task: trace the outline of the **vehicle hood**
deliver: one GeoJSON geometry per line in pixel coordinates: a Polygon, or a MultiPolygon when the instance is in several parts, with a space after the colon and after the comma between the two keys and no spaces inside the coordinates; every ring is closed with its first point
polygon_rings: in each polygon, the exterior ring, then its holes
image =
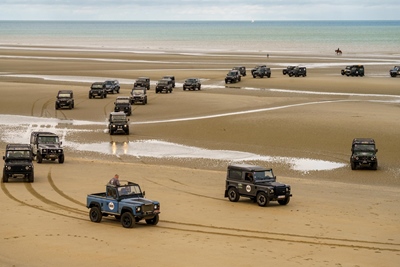
{"type": "Polygon", "coordinates": [[[51,149],[61,149],[61,147],[57,144],[40,144],[38,145],[40,148],[51,149]]]}
{"type": "Polygon", "coordinates": [[[278,182],[267,181],[263,181],[261,182],[257,182],[256,185],[268,186],[276,188],[274,187],[286,187],[286,185],[278,182]]]}
{"type": "Polygon", "coordinates": [[[18,165],[33,165],[31,160],[25,159],[14,159],[12,160],[7,160],[6,165],[11,165],[9,166],[18,165]]]}
{"type": "Polygon", "coordinates": [[[133,197],[135,198],[129,198],[123,199],[119,202],[122,203],[130,205],[140,205],[145,204],[143,205],[154,204],[158,204],[158,202],[157,201],[153,201],[145,198],[133,197]]]}
{"type": "Polygon", "coordinates": [[[371,152],[361,151],[359,152],[354,152],[354,156],[363,157],[375,157],[375,153],[371,152]]]}

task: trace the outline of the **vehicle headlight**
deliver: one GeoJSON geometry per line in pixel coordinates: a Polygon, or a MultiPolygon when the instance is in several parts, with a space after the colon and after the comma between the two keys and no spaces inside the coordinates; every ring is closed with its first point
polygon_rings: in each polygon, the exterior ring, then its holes
{"type": "Polygon", "coordinates": [[[158,204],[155,204],[154,206],[154,210],[159,210],[160,208],[158,204]]]}
{"type": "Polygon", "coordinates": [[[58,153],[62,153],[62,150],[60,149],[59,148],[58,153]]]}
{"type": "Polygon", "coordinates": [[[115,126],[117,125],[112,125],[113,128],[117,127],[115,126]]]}
{"type": "Polygon", "coordinates": [[[11,166],[6,166],[7,170],[11,170],[12,169],[11,166]]]}
{"type": "Polygon", "coordinates": [[[43,148],[42,153],[47,153],[47,149],[44,149],[43,148]]]}
{"type": "Polygon", "coordinates": [[[359,158],[360,157],[356,156],[355,159],[358,160],[359,158]]]}
{"type": "Polygon", "coordinates": [[[124,127],[127,127],[127,124],[125,124],[124,127]]]}
{"type": "Polygon", "coordinates": [[[139,206],[140,207],[136,207],[136,212],[140,212],[141,211],[141,207],[139,206]]]}
{"type": "Polygon", "coordinates": [[[273,189],[269,189],[269,193],[272,194],[274,193],[274,190],[273,189]]]}
{"type": "Polygon", "coordinates": [[[28,170],[30,169],[30,166],[25,166],[25,169],[28,170]]]}

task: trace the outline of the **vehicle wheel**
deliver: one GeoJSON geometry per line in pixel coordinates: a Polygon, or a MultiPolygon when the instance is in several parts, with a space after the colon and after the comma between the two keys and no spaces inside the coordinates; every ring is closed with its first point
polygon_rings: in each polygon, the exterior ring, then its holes
{"type": "Polygon", "coordinates": [[[135,222],[133,215],[129,212],[126,212],[122,214],[121,219],[121,223],[124,228],[132,228],[134,226],[135,222]]]}
{"type": "Polygon", "coordinates": [[[32,174],[29,174],[28,178],[28,182],[33,183],[34,181],[34,173],[30,173],[32,174]]]}
{"type": "Polygon", "coordinates": [[[55,105],[55,109],[58,110],[59,109],[58,105],[55,105]]]}
{"type": "Polygon", "coordinates": [[[147,224],[152,225],[157,225],[159,221],[159,215],[157,214],[151,219],[147,219],[145,220],[147,224]]]}
{"type": "Polygon", "coordinates": [[[238,79],[239,83],[241,81],[241,77],[239,77],[238,79]]]}
{"type": "Polygon", "coordinates": [[[268,73],[267,78],[270,78],[271,76],[271,74],[269,74],[268,73]]]}
{"type": "Polygon", "coordinates": [[[38,151],[36,158],[37,163],[42,163],[42,159],[43,160],[41,155],[38,151]]]}
{"type": "Polygon", "coordinates": [[[72,103],[72,108],[74,108],[74,103],[72,103]]]}
{"type": "Polygon", "coordinates": [[[303,77],[306,77],[306,74],[303,74],[303,77]]]}
{"type": "Polygon", "coordinates": [[[129,128],[126,132],[126,135],[129,135],[129,128]]]}
{"type": "Polygon", "coordinates": [[[356,166],[354,162],[351,162],[351,169],[354,170],[356,169],[356,166]]]}
{"type": "Polygon", "coordinates": [[[184,86],[183,90],[186,91],[186,88],[184,86]]]}
{"type": "Polygon", "coordinates": [[[239,200],[240,196],[236,188],[232,187],[230,189],[229,187],[228,193],[228,197],[231,202],[237,202],[239,200]]]}
{"type": "Polygon", "coordinates": [[[99,98],[103,99],[104,97],[104,95],[100,95],[102,96],[99,98]]]}
{"type": "Polygon", "coordinates": [[[90,93],[89,95],[89,99],[93,98],[92,97],[90,93]]]}
{"type": "Polygon", "coordinates": [[[200,87],[199,85],[198,90],[201,90],[201,86],[200,87]]]}
{"type": "Polygon", "coordinates": [[[291,73],[289,73],[289,77],[292,77],[294,75],[291,73]]]}
{"type": "Polygon", "coordinates": [[[64,163],[64,155],[59,155],[58,161],[60,164],[64,163]]]}
{"type": "Polygon", "coordinates": [[[374,163],[371,168],[373,169],[371,170],[377,170],[377,165],[379,164],[375,163],[374,163]]]}
{"type": "Polygon", "coordinates": [[[72,108],[72,104],[70,104],[69,107],[70,111],[72,108]]]}
{"type": "Polygon", "coordinates": [[[391,73],[391,75],[390,73],[391,77],[396,77],[396,73],[391,73]]]}
{"type": "Polygon", "coordinates": [[[254,76],[253,74],[253,78],[256,78],[255,74],[254,76]]]}
{"type": "Polygon", "coordinates": [[[269,203],[269,199],[268,195],[264,192],[259,192],[256,197],[256,202],[257,200],[258,205],[263,207],[268,205],[269,203]]]}
{"type": "Polygon", "coordinates": [[[281,205],[287,205],[290,201],[290,196],[287,196],[286,198],[282,200],[278,200],[278,203],[281,205]]]}
{"type": "Polygon", "coordinates": [[[9,182],[8,181],[8,177],[4,171],[3,173],[2,182],[5,183],[9,182]]]}
{"type": "Polygon", "coordinates": [[[95,206],[91,208],[89,212],[89,216],[91,221],[94,222],[98,223],[101,222],[102,218],[102,214],[100,208],[96,206],[95,206]]]}

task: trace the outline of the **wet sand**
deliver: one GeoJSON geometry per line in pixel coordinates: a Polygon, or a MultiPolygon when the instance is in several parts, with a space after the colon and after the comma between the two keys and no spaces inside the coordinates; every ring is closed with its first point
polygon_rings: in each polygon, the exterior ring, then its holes
{"type": "MultiPolygon", "coordinates": [[[[212,150],[230,150],[274,157],[304,158],[342,163],[345,167],[324,171],[296,171],[286,162],[262,162],[254,160],[249,163],[271,166],[280,182],[291,184],[293,197],[286,207],[274,203],[264,209],[244,198],[234,204],[223,198],[227,160],[181,158],[137,157],[122,153],[116,154],[78,151],[66,146],[66,163],[47,162],[35,165],[35,182],[30,184],[17,181],[3,184],[0,198],[6,211],[0,220],[2,232],[0,262],[2,266],[110,266],[154,266],[253,266],[261,264],[288,266],[398,266],[400,262],[400,222],[397,202],[400,189],[400,146],[397,136],[400,131],[399,116],[399,78],[389,78],[389,69],[395,65],[396,59],[370,57],[269,55],[242,54],[232,55],[205,54],[200,55],[62,51],[0,49],[0,84],[2,93],[0,114],[32,116],[32,125],[23,136],[28,144],[31,129],[53,129],[47,125],[36,125],[42,117],[97,122],[90,125],[58,125],[56,129],[66,128],[65,142],[88,143],[107,143],[118,146],[140,140],[157,140],[212,150]],[[99,224],[90,222],[85,204],[87,194],[103,191],[105,183],[117,172],[121,178],[139,183],[147,197],[161,201],[160,223],[154,227],[140,223],[133,229],[124,229],[116,220],[106,218],[99,224]],[[88,99],[88,93],[91,82],[114,78],[121,81],[121,95],[128,95],[135,79],[140,76],[149,76],[153,82],[148,95],[148,105],[134,105],[131,118],[131,135],[111,136],[106,132],[106,119],[117,95],[110,94],[106,99],[88,99]],[[356,137],[372,137],[377,141],[379,166],[377,171],[350,169],[349,162],[351,140],[356,137]],[[61,89],[73,89],[75,97],[75,110],[54,110],[55,93],[61,89]],[[176,75],[177,86],[171,94],[154,94],[154,84],[163,75],[176,75]],[[235,65],[246,65],[248,75],[239,83],[225,86],[224,78],[228,70],[235,65]],[[365,78],[340,76],[340,69],[359,62],[367,67],[365,78]],[[308,66],[307,77],[292,78],[282,75],[282,69],[291,63],[308,66]],[[272,68],[272,78],[252,79],[250,69],[263,62],[272,68]],[[182,91],[182,82],[191,76],[202,79],[202,91],[182,91]]],[[[17,127],[1,126],[2,138],[17,127]]],[[[2,155],[7,140],[0,141],[2,155]]]]}

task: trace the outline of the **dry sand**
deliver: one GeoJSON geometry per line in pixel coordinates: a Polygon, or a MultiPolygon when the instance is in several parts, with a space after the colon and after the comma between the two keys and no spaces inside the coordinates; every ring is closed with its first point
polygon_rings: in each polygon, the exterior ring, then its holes
{"type": "MultiPolygon", "coordinates": [[[[293,197],[286,207],[274,203],[264,209],[244,198],[233,204],[223,197],[226,161],[179,159],[120,156],[75,151],[67,148],[65,164],[47,162],[35,165],[35,182],[30,184],[17,181],[1,184],[3,215],[0,220],[2,235],[0,242],[0,266],[252,266],[263,265],[286,266],[400,266],[400,209],[397,203],[400,191],[399,115],[400,79],[389,78],[388,71],[392,66],[378,59],[358,58],[359,62],[374,62],[366,67],[366,78],[340,76],[340,69],[356,60],[344,56],[308,57],[273,55],[268,57],[249,54],[244,56],[113,53],[49,51],[0,49],[1,114],[32,116],[32,123],[38,117],[104,122],[104,125],[90,126],[90,132],[76,133],[71,138],[78,142],[121,142],[152,139],[215,150],[232,150],[274,156],[318,159],[348,164],[336,170],[299,172],[282,163],[251,162],[273,167],[279,181],[292,185],[293,197]],[[164,75],[175,75],[179,84],[189,77],[200,77],[203,81],[203,91],[184,91],[178,86],[172,94],[154,94],[154,84],[148,94],[150,104],[133,106],[131,135],[127,136],[111,136],[104,132],[106,118],[117,95],[110,95],[105,99],[88,99],[89,78],[131,80],[148,75],[154,82],[164,75]],[[126,229],[113,219],[104,218],[100,225],[90,222],[86,205],[86,194],[104,191],[104,186],[114,173],[119,173],[121,178],[140,183],[147,197],[161,201],[160,223],[153,227],[140,223],[134,229],[126,229]],[[355,137],[372,137],[377,141],[379,166],[377,171],[363,170],[352,171],[348,163],[351,140],[355,137]],[[245,65],[250,73],[252,66],[266,62],[272,69],[272,78],[254,79],[248,74],[240,83],[223,87],[226,71],[236,65],[245,65]],[[138,122],[196,117],[284,106],[288,108],[205,119],[149,124],[134,124],[138,122]],[[304,78],[290,78],[281,74],[283,65],[297,63],[309,66],[322,63],[333,64],[322,68],[308,68],[308,76],[304,78]],[[54,104],[56,94],[59,89],[73,89],[75,96],[75,109],[55,111],[54,104]],[[270,89],[294,90],[298,93],[270,89]],[[101,58],[115,61],[92,60],[101,58]]],[[[121,95],[128,95],[133,84],[122,83],[121,95]]],[[[3,139],[0,152],[4,153],[5,143],[3,139]]]]}

